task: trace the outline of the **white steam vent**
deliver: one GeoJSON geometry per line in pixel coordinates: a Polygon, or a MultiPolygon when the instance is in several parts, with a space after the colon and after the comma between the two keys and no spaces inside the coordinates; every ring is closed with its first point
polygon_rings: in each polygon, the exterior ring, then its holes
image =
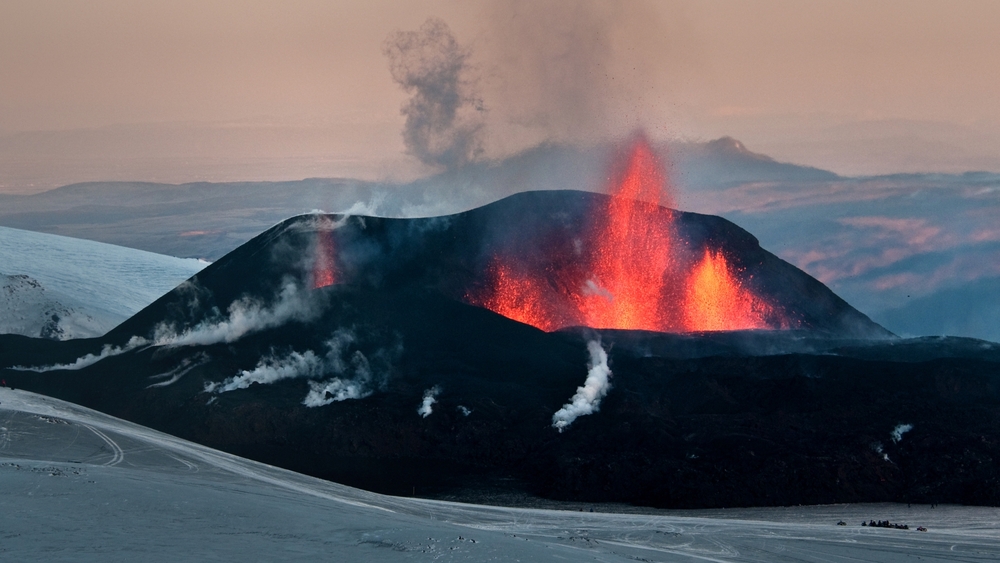
{"type": "Polygon", "coordinates": [[[913,429],[913,424],[898,424],[891,433],[891,437],[894,443],[897,443],[901,441],[903,434],[913,429]]]}
{"type": "Polygon", "coordinates": [[[436,397],[441,393],[441,386],[436,385],[429,389],[425,390],[421,406],[418,408],[417,412],[424,418],[428,417],[433,412],[432,405],[436,403],[437,401],[436,397]]]}
{"type": "Polygon", "coordinates": [[[583,386],[577,388],[576,393],[569,402],[553,415],[552,426],[561,432],[574,422],[577,417],[591,414],[599,410],[600,402],[607,394],[611,387],[610,380],[612,373],[608,365],[608,356],[598,340],[592,340],[587,342],[587,348],[590,355],[589,369],[586,381],[583,386]]]}

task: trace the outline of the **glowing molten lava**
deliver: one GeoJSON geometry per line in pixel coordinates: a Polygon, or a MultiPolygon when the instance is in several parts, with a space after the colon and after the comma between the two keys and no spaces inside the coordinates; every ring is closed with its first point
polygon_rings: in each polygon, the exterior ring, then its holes
{"type": "Polygon", "coordinates": [[[317,289],[335,284],[334,265],[334,247],[332,233],[329,229],[319,228],[316,234],[314,262],[313,263],[312,288],[317,289]]]}
{"type": "Polygon", "coordinates": [[[646,140],[640,137],[634,144],[621,177],[614,185],[606,215],[597,219],[592,237],[594,247],[591,263],[592,278],[584,282],[581,300],[584,324],[592,327],[630,329],[663,330],[669,324],[661,308],[673,244],[669,214],[660,212],[659,202],[665,198],[665,180],[660,163],[646,140]]]}
{"type": "Polygon", "coordinates": [[[685,328],[690,331],[703,331],[763,328],[770,328],[764,319],[772,312],[772,308],[765,302],[743,288],[733,274],[728,262],[722,254],[707,249],[702,259],[692,270],[685,286],[684,321],[685,328]]]}
{"type": "Polygon", "coordinates": [[[774,318],[774,308],[744,287],[722,252],[708,249],[696,264],[684,254],[675,234],[672,212],[659,204],[671,205],[663,167],[645,137],[638,136],[611,188],[607,206],[594,211],[589,231],[581,238],[582,248],[572,260],[575,264],[567,266],[566,256],[549,256],[547,264],[531,266],[506,256],[495,256],[486,273],[487,287],[477,295],[468,295],[469,301],[507,317],[549,331],[566,326],[583,325],[598,328],[635,329],[675,332],[771,328],[768,318],[774,318]]]}
{"type": "Polygon", "coordinates": [[[544,299],[544,290],[537,279],[515,273],[509,265],[494,260],[490,272],[494,291],[480,305],[508,318],[549,331],[561,328],[546,306],[544,299]]]}

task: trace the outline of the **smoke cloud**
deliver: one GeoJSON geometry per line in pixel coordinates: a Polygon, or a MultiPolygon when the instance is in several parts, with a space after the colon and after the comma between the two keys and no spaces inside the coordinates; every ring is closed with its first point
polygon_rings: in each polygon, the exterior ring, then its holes
{"type": "Polygon", "coordinates": [[[436,403],[437,401],[436,397],[441,393],[441,387],[436,385],[429,389],[425,390],[421,406],[417,410],[418,414],[420,414],[422,418],[426,418],[433,412],[432,405],[436,403]]]}
{"type": "Polygon", "coordinates": [[[909,431],[913,429],[913,424],[898,424],[891,433],[891,437],[894,443],[900,442],[904,434],[909,431]]]}
{"type": "Polygon", "coordinates": [[[593,340],[586,343],[590,358],[588,375],[583,386],[577,388],[576,394],[558,411],[553,416],[552,426],[561,433],[573,423],[577,417],[591,414],[599,410],[600,402],[607,394],[611,388],[610,380],[612,373],[608,365],[608,356],[598,340],[593,340]]]}
{"type": "Polygon", "coordinates": [[[155,327],[153,337],[153,343],[158,346],[208,345],[222,342],[231,343],[248,334],[280,326],[291,321],[308,322],[317,316],[321,309],[315,301],[317,293],[303,290],[295,282],[286,282],[270,307],[257,299],[245,296],[231,304],[224,319],[216,314],[214,319],[205,320],[178,333],[174,326],[162,323],[155,327]]]}
{"type": "Polygon", "coordinates": [[[681,20],[682,10],[674,10],[669,21],[652,2],[608,2],[596,0],[506,0],[492,3],[484,20],[491,24],[476,52],[484,55],[486,71],[485,90],[491,110],[491,143],[495,136],[494,129],[504,128],[502,136],[519,145],[549,141],[588,144],[627,133],[645,122],[652,124],[662,120],[663,106],[682,75],[693,69],[691,47],[696,43],[681,20]]]}
{"type": "Polygon", "coordinates": [[[406,119],[403,134],[404,142],[409,152],[427,165],[452,168],[468,163],[482,151],[480,136],[482,130],[484,107],[476,92],[469,65],[470,50],[459,45],[446,23],[438,18],[430,18],[416,31],[396,31],[384,41],[383,52],[388,59],[392,77],[411,97],[401,110],[406,119]]]}

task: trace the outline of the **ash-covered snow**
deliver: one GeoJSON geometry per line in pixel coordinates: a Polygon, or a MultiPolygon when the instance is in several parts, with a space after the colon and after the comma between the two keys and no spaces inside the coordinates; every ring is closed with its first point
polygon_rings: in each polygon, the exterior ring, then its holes
{"type": "Polygon", "coordinates": [[[0,283],[4,284],[0,298],[0,332],[62,339],[99,336],[131,316],[205,267],[207,263],[199,260],[183,259],[102,243],[10,228],[0,227],[0,283]]]}
{"type": "Polygon", "coordinates": [[[567,509],[507,508],[378,495],[246,460],[65,402],[19,390],[0,388],[0,507],[2,535],[0,559],[14,561],[205,560],[380,561],[734,561],[987,561],[1000,559],[1000,508],[881,504],[686,511],[646,510],[623,506],[556,505],[567,509]],[[910,525],[909,530],[862,527],[860,522],[875,519],[910,525]]]}

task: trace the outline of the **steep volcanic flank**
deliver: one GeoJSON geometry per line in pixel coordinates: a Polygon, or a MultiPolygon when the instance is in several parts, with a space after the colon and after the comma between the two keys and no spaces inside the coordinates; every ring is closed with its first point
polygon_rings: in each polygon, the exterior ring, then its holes
{"type": "Polygon", "coordinates": [[[616,259],[632,260],[620,240],[604,251],[597,241],[616,240],[603,219],[621,200],[584,192],[530,192],[458,215],[412,220],[310,215],[284,221],[215,263],[99,340],[58,342],[0,337],[0,376],[18,387],[47,393],[221,449],[310,474],[383,492],[489,500],[500,494],[531,494],[554,498],[688,507],[897,500],[997,503],[1000,445],[1000,347],[970,340],[899,341],[804,273],[760,248],[754,237],[727,221],[638,202],[620,212],[640,222],[654,243],[670,243],[661,279],[642,279],[635,291],[660,296],[670,304],[632,312],[615,310],[615,298],[630,290],[616,280],[616,259]],[[541,329],[512,319],[530,307],[558,321],[541,329]],[[522,298],[507,312],[491,302],[509,288],[522,298]],[[732,324],[734,310],[738,326],[774,329],[702,332],[732,324]]]}

